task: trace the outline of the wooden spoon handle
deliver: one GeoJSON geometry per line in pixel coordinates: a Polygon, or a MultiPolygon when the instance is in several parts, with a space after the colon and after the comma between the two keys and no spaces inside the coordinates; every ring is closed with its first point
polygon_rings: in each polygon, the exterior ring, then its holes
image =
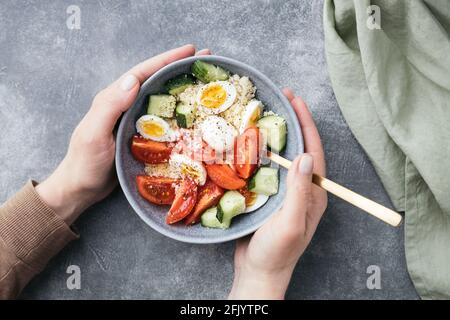
{"type": "MultiPolygon", "coordinates": [[[[348,202],[387,223],[393,226],[399,226],[402,220],[402,216],[398,213],[359,194],[332,181],[317,174],[313,174],[313,183],[336,196],[348,202]]],[[[268,157],[269,159],[287,169],[289,169],[292,163],[291,161],[271,152],[268,152],[268,157]]]]}

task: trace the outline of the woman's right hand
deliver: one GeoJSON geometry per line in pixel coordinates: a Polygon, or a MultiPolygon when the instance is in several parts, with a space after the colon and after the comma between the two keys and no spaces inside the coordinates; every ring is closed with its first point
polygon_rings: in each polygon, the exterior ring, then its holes
{"type": "Polygon", "coordinates": [[[295,111],[301,126],[304,139],[306,153],[297,157],[293,162],[287,176],[287,192],[282,208],[276,213],[252,236],[238,240],[235,255],[235,275],[232,289],[229,296],[230,299],[283,299],[295,266],[300,257],[310,242],[318,224],[327,206],[327,195],[325,191],[312,183],[312,172],[325,176],[325,165],[324,154],[319,134],[312,117],[306,105],[300,97],[295,97],[291,90],[285,88],[284,93],[291,103],[295,111]]]}

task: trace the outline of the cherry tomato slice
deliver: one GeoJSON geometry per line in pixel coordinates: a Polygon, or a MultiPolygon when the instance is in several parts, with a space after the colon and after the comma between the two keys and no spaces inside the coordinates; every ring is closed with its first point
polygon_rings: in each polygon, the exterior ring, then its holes
{"type": "Polygon", "coordinates": [[[191,225],[197,223],[200,219],[201,214],[208,209],[216,205],[224,194],[224,190],[212,181],[208,179],[205,184],[199,188],[197,199],[197,203],[192,213],[187,216],[185,222],[186,225],[191,225]]]}
{"type": "Polygon", "coordinates": [[[136,177],[137,188],[141,196],[150,202],[155,204],[162,205],[166,205],[170,204],[174,201],[175,195],[175,187],[180,181],[177,179],[168,178],[164,177],[155,177],[143,175],[140,175],[136,177]]]}
{"type": "Polygon", "coordinates": [[[166,218],[166,223],[171,224],[175,223],[183,219],[191,212],[195,205],[197,200],[197,192],[198,186],[194,181],[190,179],[186,179],[181,182],[181,184],[176,191],[175,198],[169,211],[166,218]]]}
{"type": "Polygon", "coordinates": [[[170,155],[172,151],[172,147],[166,143],[162,142],[158,142],[146,139],[138,135],[134,135],[132,139],[131,147],[131,151],[136,160],[146,163],[151,164],[155,164],[168,162],[170,155]]]}
{"type": "Polygon", "coordinates": [[[229,190],[236,190],[242,188],[246,185],[246,181],[242,179],[234,172],[232,168],[226,164],[206,164],[206,168],[208,175],[212,181],[222,188],[229,190]]]}
{"type": "Polygon", "coordinates": [[[250,127],[245,130],[236,140],[235,149],[235,167],[238,175],[242,178],[246,179],[250,177],[258,167],[260,150],[260,133],[258,127],[250,127]]]}

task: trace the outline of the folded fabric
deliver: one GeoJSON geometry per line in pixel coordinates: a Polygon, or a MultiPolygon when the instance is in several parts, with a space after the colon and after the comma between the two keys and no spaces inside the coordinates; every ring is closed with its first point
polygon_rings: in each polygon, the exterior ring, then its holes
{"type": "Polygon", "coordinates": [[[371,160],[397,210],[405,212],[405,248],[408,270],[420,297],[427,299],[450,299],[450,65],[450,1],[434,0],[353,0],[324,0],[324,26],[326,53],[330,77],[338,103],[349,126],[371,160]]]}

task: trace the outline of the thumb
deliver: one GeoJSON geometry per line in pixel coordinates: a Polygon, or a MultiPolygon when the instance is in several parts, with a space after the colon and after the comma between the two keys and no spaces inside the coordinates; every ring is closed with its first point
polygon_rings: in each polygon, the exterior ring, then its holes
{"type": "Polygon", "coordinates": [[[106,134],[108,135],[112,132],[117,121],[124,111],[130,108],[137,96],[140,87],[138,78],[133,73],[126,73],[109,86],[98,93],[94,99],[92,106],[87,115],[87,119],[92,125],[93,133],[99,135],[106,134]]]}
{"type": "Polygon", "coordinates": [[[287,191],[285,200],[282,211],[284,216],[283,219],[291,225],[296,226],[298,231],[302,233],[306,232],[306,219],[308,207],[311,199],[312,185],[313,157],[307,153],[305,153],[294,160],[289,170],[287,178],[287,191]]]}

